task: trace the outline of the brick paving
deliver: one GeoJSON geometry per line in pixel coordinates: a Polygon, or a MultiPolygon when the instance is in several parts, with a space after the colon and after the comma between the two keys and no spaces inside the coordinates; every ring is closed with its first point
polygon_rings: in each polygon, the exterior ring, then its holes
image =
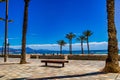
{"type": "Polygon", "coordinates": [[[4,63],[3,60],[3,58],[0,58],[0,80],[120,80],[120,74],[118,73],[103,73],[99,71],[104,67],[105,63],[105,61],[100,61],[84,60],[69,60],[69,63],[65,63],[65,67],[61,67],[60,68],[61,64],[50,64],[48,63],[49,66],[47,67],[43,66],[46,64],[39,62],[42,60],[40,59],[28,59],[26,60],[30,63],[26,64],[19,64],[20,59],[18,58],[9,58],[7,62],[4,63]]]}

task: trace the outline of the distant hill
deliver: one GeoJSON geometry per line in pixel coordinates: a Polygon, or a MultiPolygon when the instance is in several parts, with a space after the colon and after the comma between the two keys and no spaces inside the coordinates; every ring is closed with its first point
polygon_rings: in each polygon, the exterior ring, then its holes
{"type": "MultiPolygon", "coordinates": [[[[37,50],[27,47],[26,47],[26,53],[46,53],[51,51],[52,50],[42,49],[37,50]]],[[[8,48],[10,49],[8,50],[12,53],[21,53],[21,49],[8,48]]],[[[2,52],[2,48],[0,48],[0,54],[2,52]]]]}

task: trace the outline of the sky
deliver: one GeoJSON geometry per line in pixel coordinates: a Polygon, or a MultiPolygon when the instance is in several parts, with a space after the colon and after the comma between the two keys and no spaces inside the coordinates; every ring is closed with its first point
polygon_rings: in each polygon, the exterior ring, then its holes
{"type": "MultiPolygon", "coordinates": [[[[58,40],[66,40],[64,41],[68,43],[68,39],[64,38],[66,37],[64,36],[70,32],[73,32],[77,37],[81,35],[86,30],[90,30],[94,33],[93,34],[89,39],[90,43],[90,49],[107,49],[108,34],[107,33],[107,21],[106,4],[106,0],[30,0],[29,7],[29,12],[27,36],[27,47],[30,47],[34,49],[48,49],[55,50],[59,49],[59,47],[57,43],[58,40]]],[[[15,21],[13,22],[8,24],[8,37],[9,43],[12,48],[19,48],[21,47],[22,31],[23,20],[24,4],[24,0],[9,0],[9,19],[11,19],[15,21]]],[[[117,31],[118,42],[120,42],[120,8],[119,3],[120,5],[120,0],[115,0],[115,23],[117,31]]],[[[2,46],[4,42],[4,21],[0,21],[0,46],[2,46]]],[[[5,3],[3,2],[1,3],[0,4],[0,17],[6,18],[5,17],[5,3]]],[[[80,48],[80,44],[74,37],[73,42],[73,49],[75,50],[79,50],[80,48]]],[[[68,44],[62,49],[67,49],[68,51],[68,44]]],[[[86,41],[84,44],[84,48],[86,49],[86,41]]]]}

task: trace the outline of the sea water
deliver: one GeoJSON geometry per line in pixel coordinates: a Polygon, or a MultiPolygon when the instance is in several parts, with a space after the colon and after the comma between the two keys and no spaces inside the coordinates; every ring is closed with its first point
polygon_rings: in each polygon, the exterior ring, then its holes
{"type": "MultiPolygon", "coordinates": [[[[44,51],[39,51],[35,52],[37,51],[31,52],[25,52],[28,54],[60,54],[60,51],[57,51],[48,50],[44,51]]],[[[106,50],[90,50],[90,54],[107,54],[109,52],[106,50]]],[[[72,53],[73,54],[81,54],[81,51],[75,50],[77,51],[73,50],[72,53]]],[[[63,49],[62,54],[69,54],[69,51],[68,50],[64,50],[63,49]]],[[[21,52],[11,52],[8,54],[21,54],[21,52]]],[[[86,50],[84,50],[84,54],[88,54],[88,51],[86,50]]],[[[119,49],[119,53],[120,55],[120,51],[119,49]]]]}
{"type": "MultiPolygon", "coordinates": [[[[60,54],[60,51],[41,51],[37,52],[28,52],[28,54],[32,54],[30,53],[35,54],[60,54]]],[[[109,52],[106,50],[90,50],[90,54],[107,54],[109,52]]],[[[73,53],[71,54],[81,54],[81,51],[76,50],[75,52],[75,50],[71,52],[73,53]]],[[[62,54],[69,54],[69,51],[64,50],[63,49],[62,54]]],[[[84,54],[88,54],[88,51],[86,50],[84,50],[84,54]]],[[[119,53],[120,55],[120,50],[119,53]]]]}

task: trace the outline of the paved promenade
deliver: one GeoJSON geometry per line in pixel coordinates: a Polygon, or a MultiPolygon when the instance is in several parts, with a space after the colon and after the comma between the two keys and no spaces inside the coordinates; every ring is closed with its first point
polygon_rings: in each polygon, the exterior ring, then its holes
{"type": "Polygon", "coordinates": [[[27,64],[19,64],[20,59],[16,58],[10,58],[9,57],[8,62],[4,63],[3,60],[3,58],[0,58],[0,80],[120,80],[120,74],[118,73],[101,73],[100,70],[104,67],[105,63],[104,61],[99,61],[77,60],[69,60],[69,63],[67,63],[66,62],[65,67],[61,68],[61,64],[47,64],[49,65],[48,67],[44,67],[45,64],[40,62],[42,60],[40,59],[30,59],[26,60],[31,63],[27,64]]]}

